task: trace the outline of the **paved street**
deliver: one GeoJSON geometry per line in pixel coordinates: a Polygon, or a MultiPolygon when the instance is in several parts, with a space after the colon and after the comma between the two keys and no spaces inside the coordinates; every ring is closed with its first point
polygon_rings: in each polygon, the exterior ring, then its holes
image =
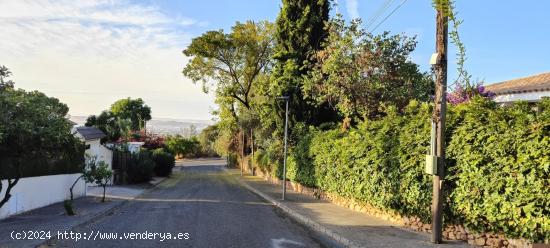
{"type": "Polygon", "coordinates": [[[222,161],[200,161],[196,162],[187,162],[175,168],[175,173],[168,179],[143,195],[112,212],[84,226],[78,227],[72,230],[95,240],[81,240],[77,242],[73,240],[57,240],[50,243],[51,246],[66,247],[320,247],[308,231],[283,215],[276,208],[241,186],[235,178],[222,170],[222,161]],[[100,240],[100,237],[109,233],[116,234],[116,239],[112,235],[110,240],[100,240]],[[138,233],[131,239],[129,233],[138,233]],[[144,236],[155,240],[143,240],[144,236]],[[169,232],[172,239],[165,236],[169,232]],[[161,242],[162,238],[167,239],[161,242]]]}

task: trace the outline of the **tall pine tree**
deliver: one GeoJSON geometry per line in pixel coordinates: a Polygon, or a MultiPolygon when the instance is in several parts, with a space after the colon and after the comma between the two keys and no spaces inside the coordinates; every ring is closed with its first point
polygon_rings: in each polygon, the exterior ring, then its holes
{"type": "MultiPolygon", "coordinates": [[[[290,116],[292,122],[304,122],[310,124],[318,124],[333,118],[334,112],[328,108],[316,106],[313,102],[307,102],[304,98],[302,92],[303,78],[307,73],[312,63],[311,56],[314,52],[321,49],[322,41],[327,37],[327,33],[324,28],[325,22],[329,20],[330,0],[283,0],[283,5],[277,18],[276,23],[276,47],[274,53],[275,64],[272,76],[271,92],[276,96],[287,95],[291,97],[290,108],[290,116]]],[[[285,113],[280,113],[281,117],[285,113]]]]}

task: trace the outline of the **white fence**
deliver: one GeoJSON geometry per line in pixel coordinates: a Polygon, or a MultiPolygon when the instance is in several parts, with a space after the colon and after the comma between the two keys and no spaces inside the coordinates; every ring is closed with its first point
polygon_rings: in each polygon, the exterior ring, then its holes
{"type": "MultiPolygon", "coordinates": [[[[11,191],[12,198],[0,209],[0,219],[2,219],[12,215],[17,214],[65,200],[70,198],[69,190],[74,182],[81,174],[65,174],[63,175],[57,175],[25,178],[21,178],[11,191]]],[[[74,188],[73,192],[75,198],[85,196],[86,192],[86,186],[83,180],[81,179],[74,188]]],[[[2,191],[0,197],[4,196],[7,185],[7,180],[2,180],[2,191]]]]}

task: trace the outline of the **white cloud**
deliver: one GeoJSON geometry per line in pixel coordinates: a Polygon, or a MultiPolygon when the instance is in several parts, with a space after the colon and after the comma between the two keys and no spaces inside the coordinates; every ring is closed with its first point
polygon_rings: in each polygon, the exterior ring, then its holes
{"type": "Polygon", "coordinates": [[[358,12],[359,5],[357,0],[345,0],[346,2],[346,7],[348,15],[353,19],[359,18],[359,10],[358,12]]]}
{"type": "Polygon", "coordinates": [[[68,104],[73,115],[84,115],[97,113],[106,108],[115,100],[122,97],[142,97],[152,108],[154,116],[199,119],[210,119],[209,109],[214,106],[212,96],[205,96],[200,89],[182,76],[181,71],[187,60],[181,52],[189,41],[191,36],[185,32],[193,25],[200,26],[205,23],[182,17],[173,17],[165,14],[156,6],[136,4],[124,1],[92,0],[85,1],[55,0],[43,0],[29,1],[14,0],[3,1],[0,10],[0,64],[5,65],[13,71],[16,86],[29,90],[40,90],[68,104]]]}

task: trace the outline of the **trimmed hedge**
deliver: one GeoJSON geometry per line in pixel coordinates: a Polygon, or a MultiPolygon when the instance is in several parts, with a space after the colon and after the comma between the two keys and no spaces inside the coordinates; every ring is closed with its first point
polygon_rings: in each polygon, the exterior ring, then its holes
{"type": "Polygon", "coordinates": [[[175,165],[175,158],[174,154],[167,152],[163,148],[159,148],[154,150],[153,149],[152,158],[155,163],[154,171],[157,176],[166,177],[170,175],[175,165]]]}
{"type": "Polygon", "coordinates": [[[155,162],[150,158],[152,157],[150,152],[142,149],[140,152],[132,154],[131,155],[127,165],[127,169],[128,181],[130,183],[146,183],[150,181],[153,175],[153,171],[155,166],[155,162]]]}
{"type": "MultiPolygon", "coordinates": [[[[550,239],[550,198],[549,194],[550,140],[550,100],[546,99],[539,103],[535,109],[525,103],[518,103],[508,107],[501,107],[490,101],[479,98],[468,103],[449,107],[447,133],[448,152],[447,157],[447,174],[445,184],[445,223],[461,223],[472,230],[480,232],[488,231],[506,234],[510,238],[520,237],[535,241],[550,239]]],[[[325,191],[362,201],[379,208],[398,212],[407,216],[418,216],[426,223],[430,222],[432,182],[431,176],[424,173],[424,157],[429,149],[431,106],[412,101],[402,114],[388,107],[385,117],[360,123],[357,127],[345,132],[336,129],[325,131],[320,131],[312,128],[305,131],[300,140],[290,151],[288,170],[289,179],[305,185],[318,187],[325,191]]],[[[262,164],[270,162],[266,152],[258,152],[257,159],[262,169],[277,173],[281,165],[270,167],[262,164]]]]}

